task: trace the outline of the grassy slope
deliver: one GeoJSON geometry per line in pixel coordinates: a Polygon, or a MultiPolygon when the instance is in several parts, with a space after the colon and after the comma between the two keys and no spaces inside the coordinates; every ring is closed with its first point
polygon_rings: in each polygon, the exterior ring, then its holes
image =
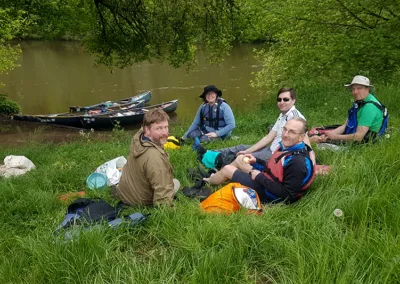
{"type": "MultiPolygon", "coordinates": [[[[267,207],[263,216],[249,216],[241,212],[230,216],[206,215],[199,212],[196,201],[180,198],[175,207],[155,210],[144,208],[138,209],[152,214],[147,223],[132,230],[118,230],[96,228],[73,241],[65,243],[53,235],[55,228],[63,219],[67,205],[57,199],[58,194],[85,189],[85,179],[100,163],[120,155],[128,155],[129,137],[119,132],[114,132],[109,142],[95,142],[85,138],[73,143],[64,145],[29,145],[23,148],[0,148],[0,158],[10,154],[28,156],[38,168],[22,177],[0,181],[0,283],[7,283],[204,283],[394,283],[400,281],[400,256],[399,239],[400,207],[398,189],[400,164],[398,146],[400,142],[397,86],[379,86],[379,97],[391,110],[391,126],[395,128],[389,138],[376,145],[356,147],[342,153],[316,150],[319,160],[334,166],[330,176],[317,178],[308,195],[295,205],[267,207]],[[344,217],[338,218],[332,214],[335,208],[343,209],[344,217]]],[[[298,107],[313,125],[339,123],[343,121],[352,97],[341,89],[333,89],[297,86],[300,94],[298,107]],[[333,121],[328,116],[339,118],[333,121]]],[[[213,148],[257,141],[265,132],[266,125],[273,123],[277,115],[275,103],[272,99],[262,103],[257,110],[249,114],[237,114],[238,125],[235,133],[241,139],[215,143],[213,148]]],[[[190,183],[186,177],[186,169],[196,165],[195,156],[190,147],[183,147],[180,151],[171,151],[171,159],[178,179],[186,186],[190,183]]],[[[89,196],[105,198],[110,201],[108,189],[100,191],[88,191],[89,196]]],[[[183,135],[183,126],[175,126],[171,133],[183,135]]]]}

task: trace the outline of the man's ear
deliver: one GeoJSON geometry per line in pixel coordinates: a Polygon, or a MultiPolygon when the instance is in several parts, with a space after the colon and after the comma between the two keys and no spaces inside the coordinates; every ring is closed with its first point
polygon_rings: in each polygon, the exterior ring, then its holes
{"type": "Polygon", "coordinates": [[[148,136],[150,132],[150,130],[149,126],[144,126],[144,128],[143,128],[145,136],[148,136]]]}
{"type": "Polygon", "coordinates": [[[308,135],[304,133],[299,136],[299,139],[298,143],[303,142],[305,137],[305,135],[308,135]]]}

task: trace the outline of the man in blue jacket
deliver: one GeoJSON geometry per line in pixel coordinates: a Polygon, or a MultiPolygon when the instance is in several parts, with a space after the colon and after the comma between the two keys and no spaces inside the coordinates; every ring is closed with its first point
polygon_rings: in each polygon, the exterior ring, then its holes
{"type": "Polygon", "coordinates": [[[268,161],[268,165],[265,161],[256,158],[251,154],[239,155],[233,163],[224,167],[220,171],[203,180],[211,184],[220,184],[225,182],[229,179],[233,181],[252,188],[257,191],[260,199],[263,203],[274,201],[277,202],[294,202],[302,197],[312,182],[315,176],[314,167],[309,155],[309,148],[303,141],[307,131],[307,122],[303,119],[299,117],[295,117],[287,122],[282,131],[282,140],[268,161]]]}

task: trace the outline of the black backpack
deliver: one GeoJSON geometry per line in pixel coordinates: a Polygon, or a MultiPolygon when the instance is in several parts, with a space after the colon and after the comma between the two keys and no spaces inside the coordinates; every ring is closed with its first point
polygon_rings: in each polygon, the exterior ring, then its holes
{"type": "MultiPolygon", "coordinates": [[[[121,203],[114,207],[109,204],[103,199],[95,200],[87,198],[78,198],[69,205],[65,217],[64,221],[56,228],[56,232],[62,229],[65,229],[73,225],[89,224],[98,223],[102,221],[106,221],[112,227],[116,227],[120,224],[123,219],[117,217],[120,212],[125,206],[121,203]]],[[[141,213],[137,212],[124,218],[130,220],[132,225],[139,223],[146,220],[148,216],[146,216],[141,213]]]]}

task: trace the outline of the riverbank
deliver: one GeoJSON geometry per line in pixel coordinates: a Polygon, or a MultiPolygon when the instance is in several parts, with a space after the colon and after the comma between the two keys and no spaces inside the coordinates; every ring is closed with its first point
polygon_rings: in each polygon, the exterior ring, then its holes
{"type": "MultiPolygon", "coordinates": [[[[7,116],[0,116],[0,123],[1,127],[0,132],[0,146],[5,147],[23,147],[33,143],[39,144],[44,143],[44,144],[53,143],[57,144],[68,143],[78,140],[82,135],[82,131],[87,134],[90,130],[47,124],[36,122],[18,121],[12,120],[7,116]]],[[[100,141],[106,139],[107,133],[97,132],[91,138],[100,141]]]]}
{"type": "MultiPolygon", "coordinates": [[[[229,216],[201,214],[196,200],[189,200],[180,195],[174,208],[131,208],[129,212],[151,213],[147,223],[132,229],[115,230],[100,228],[82,234],[72,242],[64,242],[52,233],[64,218],[67,205],[57,198],[61,194],[83,190],[91,197],[101,197],[115,204],[108,189],[93,191],[86,188],[85,179],[97,166],[110,159],[121,155],[128,156],[131,135],[124,131],[109,132],[107,141],[90,139],[93,133],[67,143],[53,143],[31,142],[22,147],[13,145],[0,147],[0,159],[11,154],[28,156],[38,167],[22,177],[0,181],[0,246],[3,252],[0,256],[0,283],[94,283],[301,283],[395,283],[399,281],[400,261],[400,249],[398,245],[400,210],[398,190],[400,165],[398,151],[400,141],[399,124],[398,102],[394,86],[379,89],[379,97],[391,111],[391,135],[377,144],[353,147],[343,152],[324,151],[314,147],[319,160],[332,166],[329,176],[318,176],[307,195],[295,205],[266,207],[263,216],[246,215],[244,211],[229,216]],[[336,208],[343,210],[343,217],[336,217],[333,213],[336,208]]],[[[350,100],[349,94],[332,89],[322,88],[305,89],[299,86],[298,108],[306,115],[312,125],[336,123],[344,119],[350,100]]],[[[242,114],[236,109],[237,127],[234,134],[240,139],[217,142],[206,146],[212,149],[244,143],[254,143],[266,132],[266,126],[274,122],[278,114],[275,100],[272,98],[254,107],[254,112],[242,114]]],[[[197,166],[195,154],[189,145],[170,152],[175,175],[184,186],[192,182],[187,178],[187,168],[197,166]]],[[[187,125],[174,125],[169,132],[178,136],[183,134],[187,125]]]]}

